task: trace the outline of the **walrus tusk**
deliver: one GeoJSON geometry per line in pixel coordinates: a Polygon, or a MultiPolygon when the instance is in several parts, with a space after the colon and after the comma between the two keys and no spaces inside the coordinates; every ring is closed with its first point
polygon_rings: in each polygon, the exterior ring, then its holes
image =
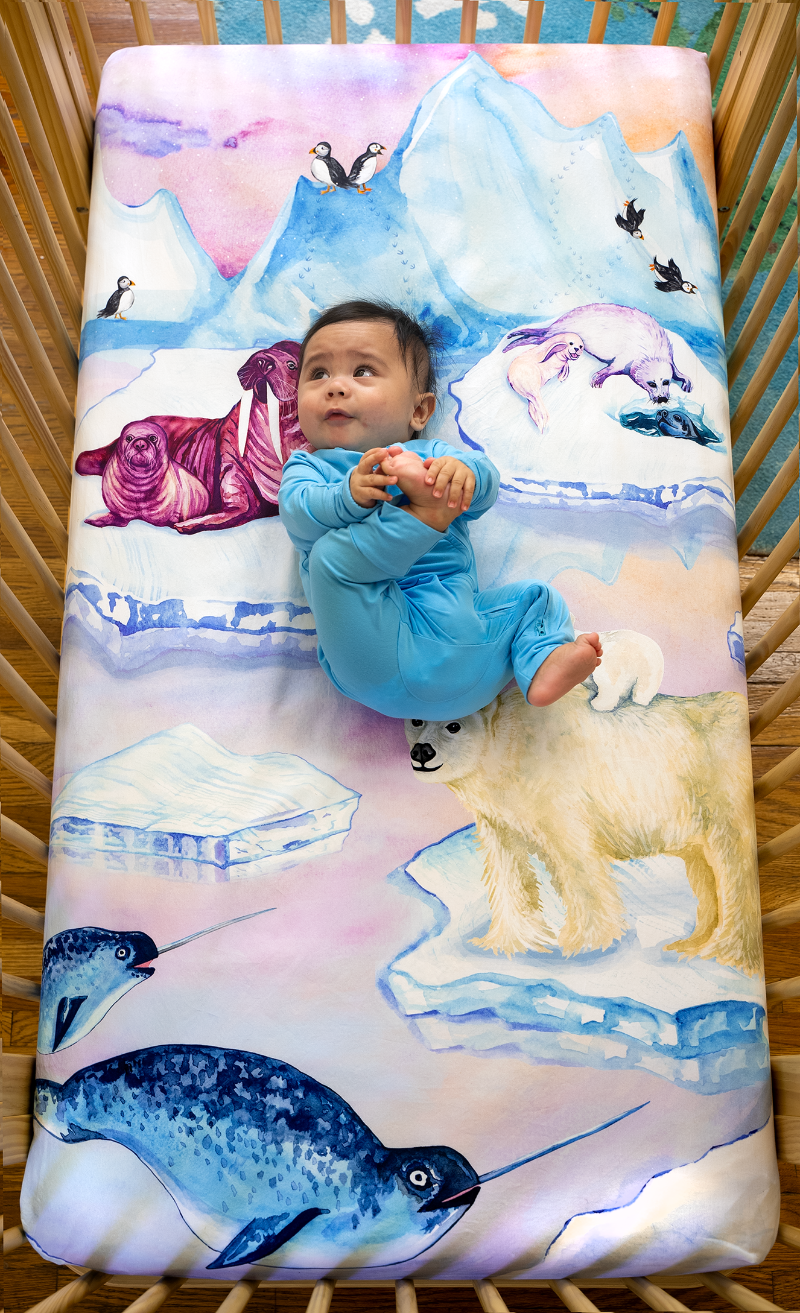
{"type": "Polygon", "coordinates": [[[238,425],[238,446],[240,457],[244,455],[249,425],[253,396],[253,390],[244,391],[240,403],[240,407],[238,425]]]}
{"type": "Polygon", "coordinates": [[[280,406],[278,398],[275,394],[267,381],[266,386],[268,415],[270,436],[280,466],[284,464],[282,449],[280,423],[280,406]]]}

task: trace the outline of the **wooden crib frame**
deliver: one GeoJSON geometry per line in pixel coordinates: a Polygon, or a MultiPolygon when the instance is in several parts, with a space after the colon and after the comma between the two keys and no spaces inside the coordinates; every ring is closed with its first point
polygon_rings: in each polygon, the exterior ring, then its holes
{"type": "MultiPolygon", "coordinates": [[[[44,630],[63,615],[68,506],[88,211],[94,105],[99,88],[100,62],[82,0],[0,0],[0,67],[13,111],[0,99],[0,145],[12,186],[0,176],[0,219],[7,239],[8,263],[0,257],[0,306],[12,345],[0,334],[0,378],[8,424],[0,416],[0,442],[20,515],[2,498],[2,531],[14,554],[11,573],[19,595],[0,580],[0,609],[23,643],[9,647],[26,676],[0,656],[0,683],[9,697],[17,737],[43,765],[55,736],[59,652],[44,630]]],[[[712,85],[728,67],[713,120],[723,278],[727,275],[754,217],[796,113],[795,41],[800,0],[754,0],[749,6],[726,1],[709,60],[712,85]],[[766,139],[748,181],[748,173],[766,132],[766,139]]],[[[715,1306],[774,1310],[780,1306],[718,1272],[691,1277],[613,1281],[342,1282],[339,1289],[394,1289],[397,1313],[417,1313],[417,1290],[473,1287],[484,1313],[508,1313],[502,1290],[548,1288],[571,1310],[595,1310],[586,1290],[603,1287],[632,1292],[647,1308],[678,1311],[686,1308],[670,1291],[702,1286],[716,1296],[715,1306]]],[[[100,1287],[136,1294],[128,1313],[147,1313],[160,1307],[178,1288],[217,1293],[220,1313],[244,1310],[260,1283],[109,1277],[99,1271],[80,1272],[35,1306],[37,1313],[70,1309],[100,1287]]],[[[724,323],[729,331],[796,190],[796,148],[772,192],[724,305],[724,323]]],[[[4,1056],[5,1099],[3,1124],[6,1168],[23,1164],[30,1144],[33,1057],[12,1051],[4,1056]]],[[[798,258],[796,218],[729,357],[729,385],[737,378],[798,258]]],[[[800,1164],[800,1052],[772,1059],[778,1156],[786,1164],[800,1164]]],[[[747,557],[741,603],[745,618],[780,579],[791,592],[800,535],[797,520],[766,559],[747,557]]],[[[3,859],[13,881],[23,880],[34,901],[43,906],[47,845],[29,829],[2,815],[3,859]]],[[[797,333],[796,295],[732,415],[732,440],[738,440],[797,333]]],[[[760,468],[798,403],[797,369],[735,475],[737,499],[760,468]]],[[[777,653],[790,666],[800,624],[800,596],[795,596],[745,656],[748,678],[777,653]]],[[[740,558],[745,556],[798,477],[797,445],[738,534],[740,558]]],[[[31,812],[31,792],[50,803],[52,780],[34,763],[2,739],[2,763],[12,775],[12,804],[31,812]]],[[[800,696],[800,667],[751,708],[751,739],[763,734],[800,696]]],[[[30,976],[3,974],[2,992],[31,1036],[40,985],[30,976]]],[[[795,746],[757,778],[753,794],[759,803],[800,773],[800,746],[795,746]]],[[[759,871],[800,847],[800,824],[795,824],[759,847],[759,871]]],[[[45,918],[40,910],[4,895],[2,916],[41,938],[45,918]]],[[[800,923],[800,898],[769,910],[761,920],[767,937],[800,923]]],[[[147,0],[127,0],[139,44],[156,40],[147,0]]],[[[767,983],[767,999],[773,1009],[800,997],[800,975],[767,983]]],[[[195,4],[203,43],[218,43],[213,0],[186,0],[195,4]]],[[[672,0],[661,0],[652,44],[666,44],[678,6],[672,0]]],[[[262,0],[267,42],[282,43],[280,0],[262,0]]],[[[309,1283],[308,1313],[328,1313],[335,1282],[309,1283]]],[[[611,8],[609,0],[595,0],[588,41],[603,42],[611,8]]],[[[347,42],[345,0],[329,0],[332,43],[347,42]]],[[[528,0],[524,42],[538,43],[544,8],[543,0],[528,0]]],[[[475,41],[479,0],[462,0],[461,42],[475,41]]],[[[411,0],[396,0],[396,42],[411,42],[411,0]]],[[[33,972],[40,946],[12,941],[12,963],[33,972]]],[[[800,1250],[800,1228],[781,1223],[779,1242],[800,1250]]],[[[27,1243],[19,1226],[3,1233],[6,1254],[27,1243]]],[[[66,1270],[52,1267],[54,1286],[66,1270]]]]}

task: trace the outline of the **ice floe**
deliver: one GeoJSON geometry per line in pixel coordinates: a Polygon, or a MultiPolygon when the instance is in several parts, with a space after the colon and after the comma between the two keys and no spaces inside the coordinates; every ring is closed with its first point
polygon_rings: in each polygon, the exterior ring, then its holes
{"type": "MultiPolygon", "coordinates": [[[[390,964],[385,980],[401,1012],[412,1021],[424,1042],[432,1049],[469,1048],[479,1052],[521,1056],[534,1063],[592,1067],[607,1070],[639,1069],[700,1093],[718,1093],[769,1079],[763,982],[699,957],[686,960],[664,946],[688,934],[694,925],[696,904],[680,858],[657,856],[612,865],[632,929],[611,949],[564,958],[559,951],[496,957],[471,942],[487,930],[491,916],[482,879],[482,860],[470,826],[421,851],[395,879],[410,895],[425,891],[434,922],[426,934],[390,964]]],[[[541,880],[544,917],[557,933],[565,914],[544,867],[532,859],[541,880]]]]}
{"type": "Polygon", "coordinates": [[[158,733],[76,772],[55,800],[51,825],[51,854],[110,873],[147,874],[170,880],[216,882],[276,873],[314,857],[341,850],[360,796],[299,756],[277,752],[248,757],[228,751],[191,723],[158,733]]]}

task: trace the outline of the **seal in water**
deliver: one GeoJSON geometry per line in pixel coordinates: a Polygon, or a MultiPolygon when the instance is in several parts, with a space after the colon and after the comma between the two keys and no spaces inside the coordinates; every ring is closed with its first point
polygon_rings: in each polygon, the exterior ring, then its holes
{"type": "Polygon", "coordinates": [[[159,948],[148,934],[140,931],[116,931],[90,926],[68,929],[48,939],[44,946],[39,1028],[37,1048],[40,1053],[51,1053],[68,1048],[93,1030],[114,1004],[136,985],[150,978],[156,969],[151,964],[155,959],[200,937],[275,909],[267,908],[232,919],[199,931],[159,948]]]}
{"type": "Polygon", "coordinates": [[[721,446],[724,440],[705,424],[701,417],[689,415],[678,409],[659,409],[655,412],[647,410],[631,409],[620,413],[619,420],[623,426],[649,436],[664,436],[692,441],[703,446],[721,446]]]}
{"type": "Polygon", "coordinates": [[[174,1200],[185,1222],[202,1242],[219,1253],[208,1269],[234,1268],[276,1258],[265,1266],[334,1270],[392,1265],[409,1261],[432,1246],[461,1219],[477,1198],[482,1184],[613,1124],[645,1105],[480,1177],[461,1153],[446,1146],[387,1148],[337,1093],[286,1063],[259,1054],[199,1045],[160,1045],[128,1053],[84,1068],[62,1084],[43,1079],[36,1082],[34,1116],[39,1125],[65,1144],[107,1139],[130,1149],[154,1174],[174,1200]]]}

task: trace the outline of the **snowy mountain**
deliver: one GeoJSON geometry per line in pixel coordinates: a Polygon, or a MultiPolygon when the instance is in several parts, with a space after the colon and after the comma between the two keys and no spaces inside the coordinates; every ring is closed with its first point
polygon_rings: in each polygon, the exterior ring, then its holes
{"type": "MultiPolygon", "coordinates": [[[[651,313],[667,328],[682,335],[721,381],[724,373],[715,221],[705,187],[683,133],[662,150],[638,157],[629,150],[613,114],[578,128],[561,127],[532,93],[504,79],[475,52],[424,95],[398,147],[367,195],[340,191],[323,196],[311,178],[299,177],[266,242],[242,274],[228,283],[212,273],[176,202],[169,206],[162,192],[136,211],[109,201],[101,186],[99,223],[142,225],[154,206],[171,248],[177,241],[194,272],[195,283],[179,307],[180,339],[187,346],[241,346],[302,335],[314,314],[340,299],[374,295],[413,305],[427,320],[438,323],[450,349],[491,348],[502,334],[521,323],[545,322],[572,306],[594,301],[625,303],[651,313]],[[648,266],[654,257],[676,260],[685,276],[698,285],[697,295],[660,293],[648,266]],[[644,242],[630,237],[615,224],[615,217],[633,197],[645,209],[644,242]]],[[[115,344],[177,344],[174,327],[154,316],[126,325],[99,322],[84,332],[84,352],[115,344]]],[[[111,245],[115,270],[125,251],[121,234],[111,245]]]]}

